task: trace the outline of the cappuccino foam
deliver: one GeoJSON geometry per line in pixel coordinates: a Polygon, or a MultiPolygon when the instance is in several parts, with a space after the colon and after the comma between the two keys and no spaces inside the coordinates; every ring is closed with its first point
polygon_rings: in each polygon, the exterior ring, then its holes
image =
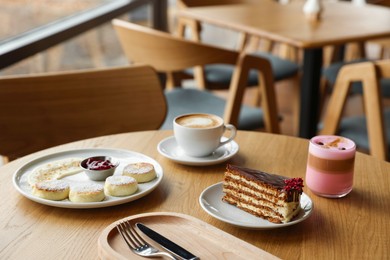
{"type": "Polygon", "coordinates": [[[218,126],[222,123],[221,122],[218,118],[210,116],[211,115],[202,115],[198,114],[200,115],[189,115],[178,118],[176,121],[179,125],[186,127],[193,128],[209,128],[218,126]]]}

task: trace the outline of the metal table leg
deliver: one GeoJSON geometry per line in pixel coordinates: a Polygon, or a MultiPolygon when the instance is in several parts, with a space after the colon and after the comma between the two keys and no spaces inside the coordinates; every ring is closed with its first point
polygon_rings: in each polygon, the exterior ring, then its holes
{"type": "Polygon", "coordinates": [[[299,136],[305,138],[310,138],[316,135],[317,131],[317,125],[319,116],[320,86],[320,82],[323,54],[322,48],[318,48],[314,49],[304,49],[303,75],[301,85],[301,98],[300,119],[300,123],[299,136]]]}

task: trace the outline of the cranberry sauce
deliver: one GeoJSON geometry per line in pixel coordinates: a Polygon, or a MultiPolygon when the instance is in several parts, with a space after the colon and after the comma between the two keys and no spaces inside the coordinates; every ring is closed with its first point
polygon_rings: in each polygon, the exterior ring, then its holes
{"type": "Polygon", "coordinates": [[[116,165],[113,164],[110,160],[106,159],[103,160],[98,158],[89,158],[86,162],[86,168],[90,170],[108,170],[106,169],[114,168],[116,165]]]}

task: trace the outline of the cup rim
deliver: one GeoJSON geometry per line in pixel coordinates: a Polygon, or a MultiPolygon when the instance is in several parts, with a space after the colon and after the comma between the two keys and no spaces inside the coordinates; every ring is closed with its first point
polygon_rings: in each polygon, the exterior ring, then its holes
{"type": "Polygon", "coordinates": [[[195,112],[193,113],[188,113],[179,115],[174,118],[173,122],[176,126],[191,130],[199,131],[204,130],[213,129],[218,128],[225,125],[223,118],[215,114],[208,113],[204,113],[200,112],[199,113],[195,112]],[[180,125],[181,124],[177,123],[177,119],[181,117],[189,116],[190,115],[206,115],[217,118],[219,122],[221,123],[216,126],[201,128],[197,128],[180,125]]]}
{"type": "Polygon", "coordinates": [[[317,149],[323,149],[316,141],[317,139],[324,138],[341,138],[347,140],[350,144],[351,142],[352,146],[347,148],[348,149],[342,150],[331,150],[334,151],[338,151],[342,152],[347,151],[356,150],[356,143],[351,139],[346,137],[335,135],[318,135],[313,137],[308,141],[310,141],[310,145],[311,144],[317,149]]]}

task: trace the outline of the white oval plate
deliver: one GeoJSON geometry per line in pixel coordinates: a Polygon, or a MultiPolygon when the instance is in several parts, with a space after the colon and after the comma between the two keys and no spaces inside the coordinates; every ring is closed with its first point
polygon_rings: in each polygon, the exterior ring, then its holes
{"type": "Polygon", "coordinates": [[[291,221],[287,223],[276,224],[250,214],[234,206],[222,201],[224,194],[222,190],[222,181],[205,189],[200,195],[199,200],[201,207],[210,215],[224,222],[240,227],[252,229],[271,229],[284,227],[296,224],[306,219],[311,215],[314,206],[311,199],[304,193],[301,196],[301,206],[303,210],[291,221]]]}
{"type": "Polygon", "coordinates": [[[215,165],[226,161],[233,157],[238,152],[239,148],[238,144],[234,140],[218,148],[214,153],[209,156],[203,157],[193,157],[185,155],[183,150],[179,147],[174,136],[172,136],[162,140],[158,145],[157,149],[161,155],[175,162],[186,165],[197,166],[215,165]]]}
{"type": "MultiPolygon", "coordinates": [[[[163,177],[163,170],[160,164],[153,159],[143,154],[127,150],[96,148],[90,149],[78,149],[61,152],[48,155],[33,160],[20,167],[14,174],[13,179],[13,183],[15,187],[22,195],[31,200],[46,205],[65,208],[98,208],[112,206],[129,202],[140,198],[148,194],[158,186],[163,177]],[[46,200],[32,195],[30,186],[28,182],[27,177],[36,167],[49,162],[72,157],[77,157],[84,158],[103,155],[109,156],[120,162],[120,164],[113,175],[121,175],[124,167],[129,163],[142,162],[147,162],[154,165],[157,176],[158,177],[150,182],[138,184],[138,190],[132,195],[121,197],[106,196],[104,200],[100,202],[78,203],[71,202],[67,199],[59,201],[46,200]]],[[[85,182],[98,183],[104,186],[104,181],[91,181],[83,171],[74,175],[62,178],[71,184],[74,183],[81,183],[85,182]]]]}

